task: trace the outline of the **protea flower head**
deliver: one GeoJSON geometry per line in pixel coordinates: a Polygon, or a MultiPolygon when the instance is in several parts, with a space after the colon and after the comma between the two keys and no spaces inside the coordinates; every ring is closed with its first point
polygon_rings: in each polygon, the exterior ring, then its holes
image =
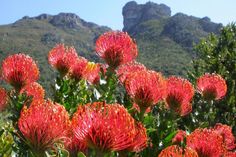
{"type": "Polygon", "coordinates": [[[188,147],[187,147],[184,149],[183,149],[180,147],[176,145],[171,145],[173,146],[170,146],[161,151],[161,153],[157,156],[160,157],[198,157],[198,155],[196,151],[188,147]]]}
{"type": "Polygon", "coordinates": [[[159,102],[159,101],[164,99],[166,94],[166,82],[164,78],[163,78],[161,74],[153,71],[138,71],[140,72],[136,72],[128,76],[125,83],[125,88],[130,97],[131,97],[136,104],[138,104],[141,111],[144,111],[149,107],[159,102]]]}
{"type": "Polygon", "coordinates": [[[137,45],[127,33],[118,31],[111,31],[113,32],[109,32],[105,33],[98,38],[96,42],[96,52],[100,57],[104,59],[109,66],[113,69],[116,69],[119,65],[124,64],[131,61],[136,58],[138,54],[137,45]]]}
{"type": "Polygon", "coordinates": [[[0,112],[4,110],[6,108],[8,100],[8,97],[7,92],[4,88],[0,87],[0,112]]]}
{"type": "Polygon", "coordinates": [[[199,157],[221,157],[224,153],[226,150],[225,148],[223,139],[221,135],[210,129],[197,129],[185,138],[187,143],[186,142],[187,147],[189,147],[193,149],[197,152],[199,157]]]}
{"type": "Polygon", "coordinates": [[[173,77],[169,77],[167,81],[167,90],[166,103],[167,107],[171,109],[180,115],[183,116],[191,112],[192,110],[191,100],[192,100],[194,93],[194,89],[192,85],[188,80],[179,77],[171,76],[173,77]]]}
{"type": "Polygon", "coordinates": [[[218,123],[214,126],[213,130],[219,134],[223,137],[223,140],[228,151],[229,150],[234,150],[236,148],[235,139],[235,138],[232,132],[232,128],[230,126],[219,123],[218,123]]]}
{"type": "Polygon", "coordinates": [[[218,100],[222,98],[226,95],[227,89],[226,81],[219,75],[217,74],[206,74],[197,79],[197,89],[202,95],[204,99],[209,100],[218,100]]]}
{"type": "Polygon", "coordinates": [[[147,68],[142,64],[135,61],[131,61],[133,62],[130,62],[126,64],[120,66],[117,71],[117,75],[119,79],[119,81],[123,84],[124,84],[126,79],[128,76],[129,75],[136,72],[141,71],[147,70],[147,68]]]}
{"type": "Polygon", "coordinates": [[[19,129],[23,136],[26,142],[29,146],[31,148],[32,152],[39,153],[39,154],[43,153],[47,150],[52,149],[55,143],[60,142],[64,142],[66,137],[67,137],[68,131],[68,127],[70,122],[69,120],[69,116],[64,107],[58,104],[54,103],[50,101],[39,100],[37,101],[33,101],[29,108],[28,109],[25,105],[23,108],[19,119],[18,124],[19,129]]]}
{"type": "Polygon", "coordinates": [[[177,144],[178,144],[184,141],[184,137],[185,139],[187,135],[186,132],[187,131],[179,130],[178,130],[177,134],[175,136],[172,140],[172,143],[177,144]]]}
{"type": "Polygon", "coordinates": [[[91,62],[88,62],[83,73],[85,79],[89,82],[93,84],[95,84],[99,82],[100,76],[100,64],[95,63],[91,62]]]}
{"type": "Polygon", "coordinates": [[[35,82],[28,84],[23,87],[20,91],[21,94],[24,93],[28,94],[26,95],[32,97],[33,100],[39,100],[44,99],[45,93],[44,89],[43,88],[39,83],[35,82]]]}
{"type": "Polygon", "coordinates": [[[100,102],[96,102],[98,103],[88,104],[83,106],[79,106],[77,111],[74,115],[72,119],[72,123],[73,129],[75,133],[76,138],[80,141],[85,141],[85,142],[89,148],[95,149],[101,152],[105,152],[127,150],[131,147],[133,151],[139,151],[146,147],[145,146],[147,139],[145,135],[146,130],[141,124],[137,124],[130,114],[127,111],[124,107],[118,104],[107,104],[100,102]],[[142,140],[139,143],[135,140],[142,140]]]}
{"type": "Polygon", "coordinates": [[[88,63],[87,59],[86,59],[82,57],[78,57],[77,61],[76,62],[72,67],[70,71],[70,76],[76,80],[79,81],[84,77],[84,72],[88,63]]]}
{"type": "Polygon", "coordinates": [[[73,65],[77,62],[78,56],[74,47],[65,47],[64,44],[58,44],[49,52],[48,56],[48,60],[50,65],[55,68],[63,75],[67,74],[67,73],[73,65]]]}
{"type": "Polygon", "coordinates": [[[15,54],[9,56],[3,61],[2,66],[2,75],[3,79],[14,87],[15,87],[16,90],[20,90],[24,85],[37,81],[39,77],[39,70],[35,62],[32,58],[27,55],[23,54],[15,54]]]}

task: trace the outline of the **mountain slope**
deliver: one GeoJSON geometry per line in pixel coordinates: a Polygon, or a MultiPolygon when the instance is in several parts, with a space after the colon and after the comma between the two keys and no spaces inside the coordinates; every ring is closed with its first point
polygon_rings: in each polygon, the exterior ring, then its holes
{"type": "Polygon", "coordinates": [[[12,24],[0,26],[0,62],[7,56],[10,54],[21,52],[28,54],[38,61],[40,68],[41,73],[40,82],[45,86],[49,87],[53,73],[47,62],[47,57],[48,51],[54,47],[58,43],[64,43],[67,45],[71,45],[75,47],[79,55],[83,56],[91,60],[96,60],[98,59],[93,51],[94,51],[94,42],[97,37],[101,34],[112,29],[97,25],[92,23],[86,22],[74,14],[62,13],[54,16],[43,14],[32,18],[24,17],[12,24]]]}
{"type": "MultiPolygon", "coordinates": [[[[128,32],[137,42],[139,49],[139,55],[138,60],[150,68],[155,70],[164,72],[165,75],[185,75],[187,70],[191,69],[191,59],[197,55],[192,51],[193,43],[197,43],[201,38],[206,36],[211,32],[218,33],[222,25],[211,22],[209,18],[198,18],[181,13],[171,16],[171,9],[167,6],[163,4],[157,4],[150,2],[143,4],[138,4],[132,0],[124,6],[122,12],[124,19],[124,26],[123,30],[128,32]]],[[[28,54],[38,61],[41,73],[40,83],[49,88],[54,74],[47,62],[47,55],[49,50],[54,47],[56,43],[64,43],[67,45],[74,45],[79,55],[83,56],[92,61],[98,61],[98,59],[93,51],[96,38],[101,34],[112,29],[106,27],[97,25],[93,23],[85,21],[75,14],[69,13],[61,13],[54,16],[46,14],[43,14],[36,17],[24,17],[12,24],[0,26],[0,63],[7,55],[19,52],[23,52],[28,54]]]]}
{"type": "Polygon", "coordinates": [[[196,17],[186,15],[182,13],[178,13],[175,15],[171,16],[171,9],[167,6],[163,4],[157,4],[152,2],[148,2],[145,4],[137,4],[134,0],[126,4],[123,8],[122,14],[124,19],[124,26],[123,31],[127,31],[132,37],[136,39],[140,50],[139,60],[147,66],[156,70],[164,72],[167,75],[186,75],[187,70],[191,70],[191,62],[192,58],[196,56],[193,51],[194,43],[198,43],[201,38],[206,37],[210,33],[219,33],[220,28],[222,28],[222,25],[211,22],[209,18],[207,17],[201,19],[196,17]]]}

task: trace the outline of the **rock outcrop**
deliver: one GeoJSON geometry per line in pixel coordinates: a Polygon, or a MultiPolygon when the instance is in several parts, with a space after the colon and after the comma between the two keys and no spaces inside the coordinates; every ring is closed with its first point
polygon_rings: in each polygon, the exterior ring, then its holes
{"type": "Polygon", "coordinates": [[[124,23],[123,21],[124,26],[123,31],[129,31],[133,27],[138,24],[149,20],[156,19],[167,18],[171,16],[171,9],[167,6],[163,4],[159,4],[161,5],[152,2],[148,2],[145,4],[138,4],[134,1],[130,1],[132,2],[128,2],[123,8],[122,12],[124,19],[124,23]]]}

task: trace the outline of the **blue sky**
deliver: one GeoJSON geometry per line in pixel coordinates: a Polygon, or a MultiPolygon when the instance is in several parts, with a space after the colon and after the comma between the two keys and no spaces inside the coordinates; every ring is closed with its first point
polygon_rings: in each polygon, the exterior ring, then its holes
{"type": "MultiPolygon", "coordinates": [[[[80,16],[84,20],[96,23],[100,25],[105,25],[110,27],[114,29],[122,29],[123,25],[122,11],[122,7],[129,1],[125,0],[1,0],[0,3],[1,8],[0,11],[0,25],[12,23],[26,15],[32,17],[44,13],[55,15],[61,12],[68,12],[75,13],[80,16]]],[[[225,25],[231,22],[236,22],[236,0],[153,0],[151,1],[159,4],[163,3],[171,7],[172,15],[178,12],[182,12],[192,16],[202,17],[206,16],[210,17],[212,21],[216,22],[220,22],[225,25]]],[[[136,0],[137,3],[142,4],[147,2],[149,0],[136,0]]]]}

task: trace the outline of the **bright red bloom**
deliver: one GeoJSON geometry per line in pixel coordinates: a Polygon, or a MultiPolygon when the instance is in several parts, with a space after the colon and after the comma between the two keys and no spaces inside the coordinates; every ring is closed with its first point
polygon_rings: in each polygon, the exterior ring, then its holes
{"type": "Polygon", "coordinates": [[[159,103],[157,102],[165,98],[166,92],[166,82],[164,78],[163,78],[161,74],[153,71],[140,71],[132,74],[128,77],[125,83],[125,87],[127,92],[133,100],[135,103],[139,105],[141,111],[145,110],[149,107],[153,105],[159,103]]]}
{"type": "Polygon", "coordinates": [[[180,130],[178,130],[177,134],[175,136],[172,140],[172,143],[178,144],[184,141],[184,139],[187,135],[186,136],[186,131],[180,130]]]}
{"type": "Polygon", "coordinates": [[[23,108],[19,119],[18,124],[19,129],[24,137],[27,141],[27,142],[33,150],[35,152],[42,153],[46,150],[53,148],[53,145],[57,142],[63,142],[67,136],[68,132],[69,120],[69,116],[64,107],[58,104],[54,103],[50,101],[39,100],[37,101],[33,101],[29,108],[26,108],[26,106],[23,108]]]}
{"type": "Polygon", "coordinates": [[[196,130],[189,135],[188,135],[186,139],[187,141],[186,146],[196,150],[197,154],[198,152],[199,157],[221,157],[224,153],[226,150],[224,146],[224,144],[222,136],[210,129],[196,129],[196,130]]]}
{"type": "Polygon", "coordinates": [[[160,157],[198,157],[198,155],[196,151],[188,147],[187,148],[183,150],[183,149],[176,145],[171,145],[173,146],[170,146],[161,151],[161,153],[157,156],[160,157]]]}
{"type": "Polygon", "coordinates": [[[220,123],[218,123],[214,126],[213,130],[219,134],[223,137],[223,140],[227,149],[228,150],[232,150],[236,148],[235,139],[235,138],[232,132],[232,128],[230,126],[224,125],[220,123]]]}
{"type": "Polygon", "coordinates": [[[139,151],[144,148],[147,141],[145,128],[140,124],[136,124],[135,120],[131,116],[124,107],[118,104],[107,104],[100,102],[96,102],[98,103],[88,104],[83,106],[79,106],[77,111],[74,115],[72,121],[72,126],[75,133],[76,138],[80,141],[85,141],[88,147],[104,152],[126,150],[130,148],[134,151],[139,151]],[[138,142],[136,140],[142,140],[138,142]]]}
{"type": "Polygon", "coordinates": [[[236,152],[227,152],[222,156],[225,157],[236,157],[236,152]]]}
{"type": "Polygon", "coordinates": [[[88,62],[85,69],[83,73],[84,74],[84,78],[89,82],[93,84],[95,84],[99,82],[100,78],[100,64],[97,64],[92,62],[88,62]]]}
{"type": "Polygon", "coordinates": [[[178,77],[173,76],[167,79],[167,92],[166,103],[167,107],[173,110],[180,115],[183,116],[191,112],[192,110],[191,100],[192,100],[194,93],[194,89],[192,85],[188,80],[178,77]]]}
{"type": "Polygon", "coordinates": [[[0,87],[0,112],[4,110],[5,109],[7,105],[8,99],[7,91],[3,88],[0,87]]]}
{"type": "Polygon", "coordinates": [[[66,47],[62,44],[58,44],[49,52],[48,56],[48,60],[50,65],[55,68],[63,75],[67,74],[67,73],[73,65],[77,62],[78,56],[74,47],[66,47]]]}
{"type": "Polygon", "coordinates": [[[79,57],[76,62],[72,67],[70,71],[70,76],[75,79],[79,81],[84,77],[84,72],[88,63],[87,59],[83,58],[84,57],[79,57]]]}
{"type": "Polygon", "coordinates": [[[98,38],[96,42],[96,52],[100,57],[104,59],[109,66],[113,69],[116,69],[119,65],[124,64],[131,61],[137,57],[138,53],[137,46],[136,44],[128,34],[124,32],[114,31],[110,32],[105,33],[98,38]]]}
{"type": "Polygon", "coordinates": [[[197,79],[197,88],[198,90],[206,100],[218,100],[222,98],[226,95],[227,89],[226,81],[219,75],[217,74],[206,74],[197,79]]]}
{"type": "Polygon", "coordinates": [[[37,100],[44,99],[45,93],[44,89],[43,88],[39,83],[35,82],[28,84],[23,87],[20,92],[22,95],[22,93],[26,93],[28,95],[26,96],[30,96],[34,99],[32,100],[37,100]]]}
{"type": "Polygon", "coordinates": [[[2,66],[2,76],[5,81],[9,83],[13,86],[18,90],[22,88],[24,85],[37,81],[39,77],[39,70],[35,62],[32,58],[27,55],[23,54],[16,54],[9,56],[3,61],[2,66]]]}
{"type": "Polygon", "coordinates": [[[129,74],[130,76],[130,74],[135,72],[147,70],[147,68],[142,64],[135,61],[131,62],[130,62],[126,64],[122,65],[118,68],[117,73],[119,80],[123,85],[125,81],[129,74]]]}

